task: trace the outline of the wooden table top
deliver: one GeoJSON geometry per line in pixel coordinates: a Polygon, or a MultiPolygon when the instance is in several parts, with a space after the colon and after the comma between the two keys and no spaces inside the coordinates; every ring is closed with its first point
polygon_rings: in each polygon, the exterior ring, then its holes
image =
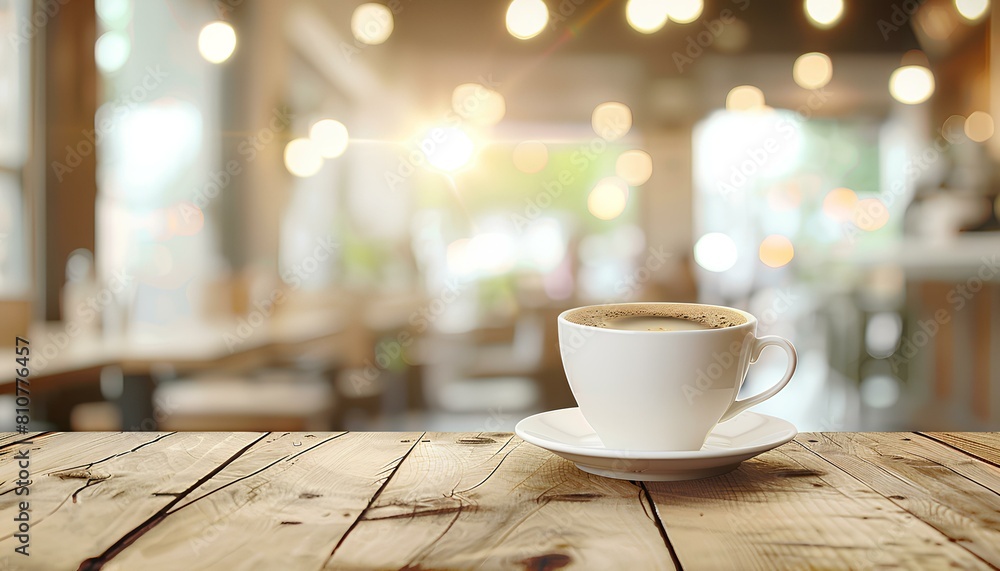
{"type": "Polygon", "coordinates": [[[569,462],[506,433],[55,433],[0,436],[0,569],[227,569],[556,569],[564,567],[595,569],[857,569],[882,567],[987,569],[1000,567],[1000,433],[802,433],[792,442],[743,463],[735,472],[703,480],[666,483],[627,482],[585,474],[569,462]],[[29,557],[16,554],[15,521],[22,501],[30,502],[29,557]],[[29,455],[30,494],[18,495],[18,454],[29,455]]]}

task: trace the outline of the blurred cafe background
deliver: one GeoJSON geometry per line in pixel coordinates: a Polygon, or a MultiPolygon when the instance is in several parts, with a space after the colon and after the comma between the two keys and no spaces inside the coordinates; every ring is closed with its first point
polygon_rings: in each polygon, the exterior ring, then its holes
{"type": "MultiPolygon", "coordinates": [[[[993,135],[1000,108],[1000,19],[988,0],[372,0],[97,0],[0,0],[0,346],[0,429],[15,426],[16,337],[30,343],[31,427],[38,430],[507,430],[530,413],[575,405],[561,369],[555,325],[558,312],[584,304],[649,300],[696,301],[741,307],[759,316],[761,333],[788,336],[799,349],[799,369],[788,389],[755,410],[790,419],[801,430],[1000,430],[1000,138],[993,135]]],[[[743,387],[750,394],[772,383],[784,368],[784,356],[765,352],[743,387]]]]}

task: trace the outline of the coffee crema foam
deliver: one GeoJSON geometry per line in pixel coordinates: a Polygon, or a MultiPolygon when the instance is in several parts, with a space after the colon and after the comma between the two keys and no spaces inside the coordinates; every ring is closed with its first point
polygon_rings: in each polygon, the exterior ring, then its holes
{"type": "Polygon", "coordinates": [[[601,328],[615,328],[609,321],[632,317],[662,317],[688,320],[705,326],[712,329],[718,329],[740,325],[747,323],[746,317],[732,310],[715,307],[668,303],[666,304],[623,304],[580,308],[572,311],[566,315],[566,320],[576,324],[601,328]]]}

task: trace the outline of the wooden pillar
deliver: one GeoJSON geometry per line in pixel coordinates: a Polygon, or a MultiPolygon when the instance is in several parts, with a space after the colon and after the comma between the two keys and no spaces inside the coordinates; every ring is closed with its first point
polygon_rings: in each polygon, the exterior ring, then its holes
{"type": "MultiPolygon", "coordinates": [[[[59,319],[60,290],[65,282],[65,264],[69,254],[79,248],[95,249],[96,160],[93,136],[99,86],[94,54],[97,27],[94,4],[90,2],[67,2],[52,14],[44,30],[44,56],[41,61],[44,78],[44,96],[45,121],[44,132],[38,134],[45,139],[42,161],[44,168],[44,317],[49,320],[59,319]]],[[[36,4],[33,9],[37,11],[43,9],[36,4]]]]}

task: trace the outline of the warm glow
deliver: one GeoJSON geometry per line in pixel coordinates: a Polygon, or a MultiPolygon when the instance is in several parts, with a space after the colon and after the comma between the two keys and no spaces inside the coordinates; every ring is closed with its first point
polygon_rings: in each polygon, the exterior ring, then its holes
{"type": "Polygon", "coordinates": [[[722,233],[709,233],[702,236],[694,245],[694,259],[699,266],[709,271],[716,272],[724,272],[730,269],[735,265],[738,258],[737,246],[731,237],[722,233]]]}
{"type": "Polygon", "coordinates": [[[666,23],[668,19],[668,0],[629,0],[626,5],[626,19],[630,26],[641,33],[650,34],[660,30],[666,23]]]}
{"type": "Polygon", "coordinates": [[[431,130],[420,144],[420,148],[425,150],[428,162],[437,169],[448,172],[454,172],[469,164],[475,152],[475,145],[467,133],[458,127],[440,127],[431,130]]]}
{"type": "Polygon", "coordinates": [[[855,206],[853,216],[853,221],[858,228],[867,231],[875,231],[885,226],[889,219],[889,211],[882,201],[876,198],[869,198],[858,201],[855,206]]]}
{"type": "Polygon", "coordinates": [[[762,263],[773,268],[779,268],[788,264],[794,258],[794,248],[792,243],[786,236],[774,234],[765,238],[760,245],[759,250],[759,257],[762,263]]]}
{"type": "Polygon", "coordinates": [[[992,137],[994,133],[994,122],[992,117],[987,113],[980,111],[975,111],[965,120],[964,131],[970,140],[977,142],[984,142],[992,137]]]}
{"type": "Polygon", "coordinates": [[[649,154],[641,150],[631,150],[623,153],[619,156],[616,162],[616,175],[627,183],[632,186],[638,186],[643,184],[648,181],[652,173],[652,160],[649,154]]]}
{"type": "Polygon", "coordinates": [[[476,83],[459,84],[453,91],[452,98],[452,109],[461,117],[477,124],[487,126],[496,124],[502,119],[506,112],[506,105],[504,97],[499,93],[476,83]]]}
{"type": "Polygon", "coordinates": [[[704,6],[703,0],[667,0],[667,8],[670,19],[681,24],[689,23],[695,21],[702,13],[704,6]]]}
{"type": "Polygon", "coordinates": [[[521,171],[527,173],[535,173],[543,169],[546,165],[548,161],[548,150],[545,144],[539,141],[530,140],[519,143],[514,149],[512,155],[513,162],[516,168],[521,171]]]}
{"type": "Polygon", "coordinates": [[[832,63],[829,57],[825,54],[817,52],[812,52],[801,55],[797,58],[793,66],[793,78],[798,85],[806,89],[818,89],[823,87],[828,84],[832,77],[832,63]]]}
{"type": "Polygon", "coordinates": [[[728,94],[726,100],[726,108],[730,111],[761,111],[764,107],[765,101],[763,92],[757,87],[749,85],[741,85],[733,88],[728,94]]]}
{"type": "Polygon", "coordinates": [[[284,150],[284,163],[288,171],[292,174],[298,177],[309,177],[317,173],[323,165],[323,159],[317,146],[312,140],[304,138],[299,138],[291,141],[287,144],[284,150]]]}
{"type": "Polygon", "coordinates": [[[955,6],[958,12],[966,19],[970,21],[975,21],[982,17],[988,9],[990,4],[989,0],[955,0],[955,6]]]}
{"type": "Polygon", "coordinates": [[[626,206],[628,195],[628,186],[623,180],[613,177],[609,177],[598,182],[588,196],[588,209],[592,215],[602,220],[611,220],[622,214],[626,206]]]}
{"type": "Polygon", "coordinates": [[[511,235],[495,232],[486,232],[477,235],[468,242],[468,254],[477,269],[482,273],[495,275],[502,274],[512,269],[517,261],[516,245],[511,235]]]}
{"type": "Polygon", "coordinates": [[[384,43],[390,36],[394,28],[394,21],[391,9],[381,4],[368,3],[359,5],[354,11],[351,20],[351,28],[354,38],[359,42],[370,45],[376,45],[384,43]]]}
{"type": "Polygon", "coordinates": [[[506,14],[506,26],[509,33],[516,38],[524,40],[532,38],[542,32],[550,20],[547,5],[541,0],[512,0],[506,14]]]}
{"type": "Polygon", "coordinates": [[[835,188],[828,192],[823,201],[822,208],[825,215],[834,220],[840,222],[845,222],[852,219],[858,200],[856,193],[852,190],[847,188],[835,188]]]}
{"type": "Polygon", "coordinates": [[[100,36],[95,44],[95,61],[98,68],[104,73],[112,73],[120,69],[127,61],[129,57],[131,48],[129,39],[127,35],[121,32],[115,31],[109,31],[100,36]]]}
{"type": "Polygon", "coordinates": [[[339,121],[328,119],[324,119],[316,123],[311,127],[309,135],[311,140],[315,143],[321,156],[325,158],[336,158],[343,154],[347,147],[349,140],[349,136],[347,128],[339,121]]]}
{"type": "Polygon", "coordinates": [[[891,74],[889,86],[890,93],[896,100],[906,104],[918,104],[927,100],[934,93],[935,83],[933,75],[928,68],[916,65],[910,65],[898,68],[891,74]]]}
{"type": "Polygon", "coordinates": [[[225,22],[217,21],[208,24],[201,30],[198,40],[198,49],[203,58],[211,63],[221,63],[227,60],[234,52],[237,42],[236,33],[232,26],[225,22]]]}
{"type": "Polygon", "coordinates": [[[831,27],[837,23],[843,15],[844,9],[844,5],[843,0],[805,0],[804,5],[806,14],[809,20],[817,27],[825,29],[831,27]]]}
{"type": "Polygon", "coordinates": [[[628,133],[632,125],[632,113],[629,107],[619,102],[605,102],[596,106],[592,114],[592,127],[597,134],[609,142],[619,139],[628,133]]]}

